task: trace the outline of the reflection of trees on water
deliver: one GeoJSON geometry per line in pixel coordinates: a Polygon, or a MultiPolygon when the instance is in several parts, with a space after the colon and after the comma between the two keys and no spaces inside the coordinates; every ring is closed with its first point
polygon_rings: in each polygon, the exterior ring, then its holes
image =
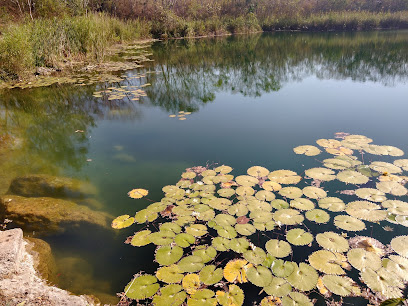
{"type": "Polygon", "coordinates": [[[163,71],[162,75],[149,75],[148,80],[154,86],[148,89],[148,94],[153,104],[158,105],[168,110],[197,110],[201,104],[214,100],[217,92],[225,91],[255,97],[271,91],[277,91],[288,82],[301,80],[312,75],[322,79],[350,79],[361,82],[372,81],[391,86],[399,82],[406,82],[408,78],[408,31],[396,32],[342,33],[270,33],[247,36],[193,40],[170,41],[156,44],[153,48],[155,63],[154,69],[163,71]]]}
{"type": "Polygon", "coordinates": [[[3,92],[0,101],[0,135],[8,134],[21,139],[24,143],[26,152],[21,152],[25,158],[30,157],[38,163],[39,159],[49,164],[50,168],[54,166],[79,170],[86,162],[86,156],[88,152],[90,129],[96,126],[96,119],[108,119],[133,120],[140,117],[140,113],[137,103],[131,103],[130,99],[108,101],[107,99],[96,99],[91,96],[96,89],[96,86],[79,87],[65,86],[39,88],[28,90],[15,90],[3,92]]]}

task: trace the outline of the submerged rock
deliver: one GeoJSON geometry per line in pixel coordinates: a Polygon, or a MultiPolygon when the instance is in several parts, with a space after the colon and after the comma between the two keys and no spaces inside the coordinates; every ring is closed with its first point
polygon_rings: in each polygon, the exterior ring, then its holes
{"type": "Polygon", "coordinates": [[[70,178],[52,176],[50,175],[27,175],[25,176],[17,177],[11,182],[8,193],[27,197],[46,197],[69,198],[81,198],[95,195],[97,191],[96,187],[89,183],[70,178]]]}
{"type": "Polygon", "coordinates": [[[46,232],[61,231],[66,227],[78,226],[84,224],[96,225],[101,227],[110,228],[110,223],[113,217],[106,213],[102,212],[94,211],[85,206],[79,205],[73,202],[67,200],[44,197],[35,197],[29,198],[13,195],[0,196],[0,216],[12,220],[12,225],[16,225],[27,231],[46,232]]]}

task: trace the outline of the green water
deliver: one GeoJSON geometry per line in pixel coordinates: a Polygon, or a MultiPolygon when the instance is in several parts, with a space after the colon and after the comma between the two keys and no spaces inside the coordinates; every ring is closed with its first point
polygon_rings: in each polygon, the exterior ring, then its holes
{"type": "MultiPolygon", "coordinates": [[[[130,99],[114,100],[93,97],[93,92],[113,86],[108,83],[81,87],[71,85],[1,92],[0,100],[0,135],[11,135],[18,140],[12,150],[3,144],[0,156],[0,192],[5,193],[12,178],[22,174],[43,173],[80,178],[93,183],[99,190],[97,208],[113,215],[132,214],[150,203],[147,199],[135,200],[127,197],[127,192],[135,187],[149,189],[148,199],[161,200],[163,186],[176,183],[185,168],[200,165],[226,164],[233,167],[235,175],[243,174],[249,166],[261,165],[270,169],[289,169],[300,172],[320,164],[316,159],[295,155],[291,149],[299,145],[312,144],[319,138],[333,138],[335,132],[362,134],[374,139],[375,144],[394,145],[408,153],[406,117],[408,113],[408,31],[393,32],[345,33],[280,33],[193,40],[158,42],[151,47],[153,62],[146,63],[145,67],[125,74],[148,73],[142,79],[128,79],[114,86],[128,86],[150,83],[145,89],[147,96],[135,102],[130,99]],[[180,111],[191,112],[184,121],[168,117],[180,111]]],[[[155,270],[152,247],[134,248],[122,242],[139,227],[134,226],[129,229],[113,231],[82,228],[74,232],[39,237],[50,243],[56,257],[59,270],[59,285],[76,293],[94,294],[106,302],[115,302],[115,292],[120,292],[133,275],[141,270],[151,272],[155,270]]],[[[393,232],[378,238],[388,243],[392,236],[407,233],[406,228],[396,228],[393,232]]],[[[371,235],[369,226],[364,235],[371,235]]]]}

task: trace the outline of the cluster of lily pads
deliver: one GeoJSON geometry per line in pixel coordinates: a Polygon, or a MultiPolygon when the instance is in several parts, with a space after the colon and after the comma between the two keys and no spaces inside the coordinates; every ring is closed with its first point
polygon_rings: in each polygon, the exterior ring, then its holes
{"type": "Polygon", "coordinates": [[[170,114],[169,117],[172,118],[177,118],[182,121],[187,119],[186,116],[191,114],[191,112],[179,111],[177,115],[175,114],[170,114]]]}
{"type": "Polygon", "coordinates": [[[151,84],[148,83],[138,86],[137,85],[131,86],[124,85],[119,87],[110,87],[105,90],[96,91],[93,93],[93,97],[100,98],[107,98],[107,100],[120,100],[127,97],[131,100],[133,101],[137,101],[141,98],[139,97],[143,97],[147,96],[146,92],[140,88],[150,86],[150,85],[151,84]]]}
{"type": "MultiPolygon", "coordinates": [[[[375,297],[380,301],[392,298],[401,298],[408,279],[408,236],[396,236],[386,245],[372,237],[360,236],[356,232],[365,230],[367,225],[388,222],[403,228],[408,226],[408,202],[403,201],[408,191],[404,186],[408,178],[402,174],[408,170],[408,159],[397,159],[392,162],[368,161],[373,155],[402,156],[403,152],[396,147],[375,145],[366,136],[338,133],[338,139],[319,139],[316,146],[307,145],[295,148],[294,153],[315,156],[325,151],[333,156],[322,160],[322,166],[306,170],[302,175],[290,170],[271,171],[261,166],[250,167],[245,175],[233,176],[231,166],[221,166],[210,169],[206,167],[194,167],[185,170],[177,184],[163,187],[164,198],[137,212],[135,216],[123,215],[112,221],[113,228],[125,228],[135,223],[147,226],[127,239],[127,243],[137,247],[156,244],[154,258],[158,265],[155,274],[138,273],[125,287],[123,297],[139,301],[150,299],[152,305],[166,305],[171,301],[172,305],[243,305],[248,288],[258,289],[262,295],[260,305],[312,305],[314,301],[307,296],[312,292],[318,292],[321,296],[338,301],[345,297],[375,297]],[[352,198],[347,203],[339,197],[329,196],[322,186],[333,181],[339,193],[352,198]]],[[[128,195],[138,199],[148,194],[145,189],[136,189],[128,195]]],[[[384,230],[392,230],[390,226],[383,226],[384,230]]]]}

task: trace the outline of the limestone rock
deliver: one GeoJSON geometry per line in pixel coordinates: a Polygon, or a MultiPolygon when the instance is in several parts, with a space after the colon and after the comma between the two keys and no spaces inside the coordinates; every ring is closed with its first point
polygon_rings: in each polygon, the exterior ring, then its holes
{"type": "Polygon", "coordinates": [[[96,187],[89,183],[70,178],[52,176],[50,175],[44,175],[39,174],[35,175],[29,175],[17,177],[11,182],[8,193],[11,194],[28,197],[45,197],[68,198],[81,198],[91,196],[97,193],[96,187]]]}
{"type": "Polygon", "coordinates": [[[0,216],[13,220],[11,225],[16,225],[27,231],[46,232],[61,231],[66,227],[74,227],[82,224],[95,225],[102,227],[109,228],[113,217],[106,213],[92,210],[85,206],[79,205],[73,202],[61,199],[57,199],[45,197],[37,197],[29,198],[12,195],[0,196],[0,216]]]}
{"type": "Polygon", "coordinates": [[[11,229],[13,230],[1,231],[0,232],[0,278],[5,277],[16,272],[18,269],[22,251],[21,250],[23,239],[23,233],[21,229],[11,229]]]}

